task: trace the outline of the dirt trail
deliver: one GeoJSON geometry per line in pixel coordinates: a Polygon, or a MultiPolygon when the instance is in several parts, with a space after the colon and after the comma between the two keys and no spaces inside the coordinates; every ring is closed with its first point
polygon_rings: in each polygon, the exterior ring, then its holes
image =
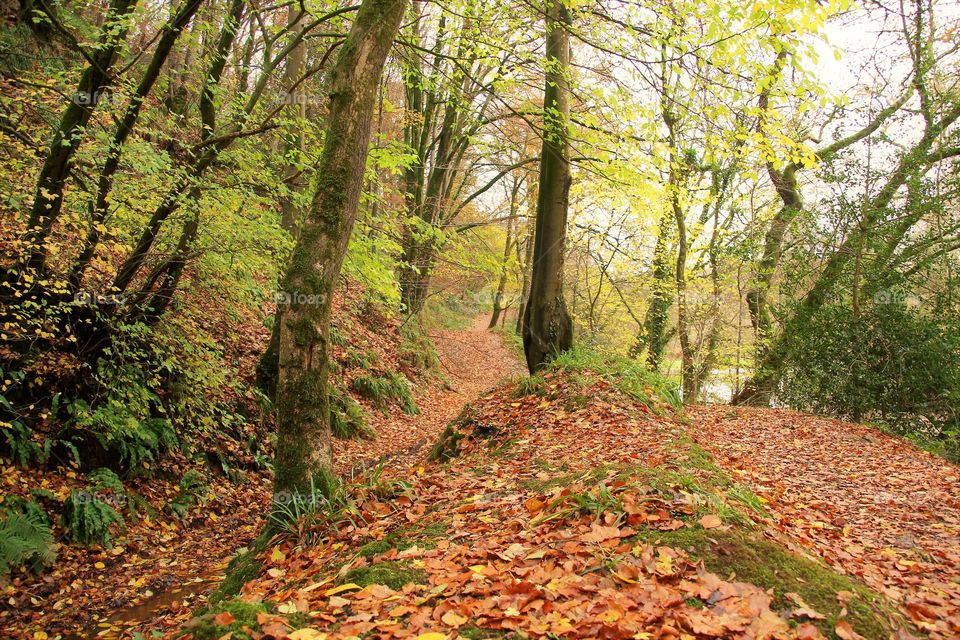
{"type": "Polygon", "coordinates": [[[476,316],[469,328],[461,330],[448,330],[431,333],[430,337],[436,348],[443,373],[449,383],[446,388],[439,381],[433,381],[416,398],[420,414],[413,416],[397,414],[387,419],[374,415],[371,422],[379,435],[375,441],[334,441],[334,456],[339,470],[344,473],[357,466],[368,466],[386,458],[392,467],[412,464],[422,458],[423,448],[432,444],[447,424],[459,414],[463,407],[507,377],[525,372],[516,355],[505,344],[501,336],[487,329],[488,316],[476,316]]]}
{"type": "Polygon", "coordinates": [[[868,427],[781,410],[698,406],[689,410],[697,425],[691,431],[698,443],[716,456],[717,462],[767,501],[776,527],[796,544],[817,554],[835,568],[863,579],[868,585],[892,598],[915,625],[933,638],[960,638],[960,468],[916,448],[907,442],[868,427]]]}

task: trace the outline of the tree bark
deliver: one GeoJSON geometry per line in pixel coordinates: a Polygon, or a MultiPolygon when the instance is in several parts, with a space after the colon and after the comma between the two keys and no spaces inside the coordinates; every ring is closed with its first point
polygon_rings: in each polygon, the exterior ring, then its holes
{"type": "Polygon", "coordinates": [[[118,125],[107,153],[107,157],[99,174],[96,194],[89,207],[90,225],[83,247],[73,265],[69,279],[71,292],[77,292],[84,272],[92,259],[100,240],[102,226],[107,214],[108,199],[112,189],[114,178],[119,166],[123,146],[138,121],[143,102],[150,93],[180,34],[201,5],[204,0],[186,0],[177,12],[164,26],[150,62],[118,125]]]}
{"type": "Polygon", "coordinates": [[[530,295],[524,314],[523,340],[528,369],[532,374],[541,369],[547,362],[572,346],[573,328],[563,295],[563,270],[569,195],[571,176],[569,159],[568,124],[570,112],[569,89],[570,56],[569,33],[571,13],[561,0],[550,3],[546,16],[546,42],[544,108],[544,132],[541,159],[530,295]]]}
{"type": "Polygon", "coordinates": [[[29,219],[26,240],[28,255],[26,265],[32,272],[43,273],[47,255],[45,243],[61,211],[65,186],[73,163],[73,158],[83,138],[83,130],[88,122],[98,101],[104,99],[104,88],[110,80],[110,70],[124,41],[129,28],[129,15],[136,5],[136,0],[112,0],[97,47],[78,83],[76,92],[63,114],[51,140],[49,151],[38,177],[35,195],[29,219]]]}
{"type": "Polygon", "coordinates": [[[373,112],[383,67],[403,15],[407,0],[364,0],[329,77],[329,106],[324,147],[316,172],[319,181],[283,282],[290,301],[283,311],[280,333],[280,353],[277,398],[278,439],[276,457],[276,491],[310,491],[316,479],[325,480],[333,474],[327,383],[329,368],[329,325],[334,287],[338,278],[356,216],[369,144],[373,112]]]}

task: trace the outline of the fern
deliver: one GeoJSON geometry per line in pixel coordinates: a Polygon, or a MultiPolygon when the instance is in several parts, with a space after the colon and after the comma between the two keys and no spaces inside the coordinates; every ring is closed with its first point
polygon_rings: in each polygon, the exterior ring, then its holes
{"type": "Polygon", "coordinates": [[[127,498],[126,492],[118,476],[109,469],[99,468],[86,475],[90,483],[85,490],[73,490],[63,505],[61,521],[70,538],[85,545],[94,545],[109,546],[113,539],[113,527],[125,531],[125,523],[119,512],[111,504],[119,505],[125,503],[127,498]]]}
{"type": "Polygon", "coordinates": [[[166,505],[166,508],[180,518],[185,517],[194,506],[203,502],[203,497],[208,488],[205,477],[199,471],[192,469],[185,473],[180,482],[179,489],[177,496],[166,505]]]}
{"type": "Polygon", "coordinates": [[[40,519],[24,513],[9,513],[0,522],[0,575],[6,575],[12,567],[29,563],[33,570],[52,565],[56,557],[57,549],[50,527],[40,519]]]}
{"type": "Polygon", "coordinates": [[[362,407],[352,398],[340,388],[332,388],[330,392],[330,417],[332,436],[339,439],[372,439],[376,438],[376,432],[367,423],[367,419],[362,407]]]}

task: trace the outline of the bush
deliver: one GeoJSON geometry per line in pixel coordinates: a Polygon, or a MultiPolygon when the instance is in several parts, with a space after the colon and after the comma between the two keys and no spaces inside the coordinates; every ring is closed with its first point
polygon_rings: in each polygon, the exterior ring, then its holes
{"type": "Polygon", "coordinates": [[[940,446],[944,453],[957,452],[960,400],[960,340],[955,329],[938,323],[935,319],[900,303],[872,305],[855,318],[848,307],[837,305],[825,306],[801,332],[791,337],[788,362],[781,372],[777,401],[798,409],[858,421],[866,419],[880,422],[889,430],[940,446]]]}
{"type": "Polygon", "coordinates": [[[57,549],[51,529],[51,522],[46,512],[35,499],[30,499],[15,495],[4,496],[0,511],[0,568],[0,578],[8,573],[12,567],[27,564],[34,571],[53,564],[56,557],[57,549]]]}
{"type": "Polygon", "coordinates": [[[10,513],[0,519],[0,576],[7,574],[12,567],[29,563],[34,570],[51,565],[56,557],[56,545],[49,525],[35,517],[20,513],[10,513]]]}
{"type": "Polygon", "coordinates": [[[376,433],[367,423],[366,415],[361,406],[340,387],[331,387],[329,397],[331,430],[333,437],[340,439],[372,439],[376,438],[376,433]]]}

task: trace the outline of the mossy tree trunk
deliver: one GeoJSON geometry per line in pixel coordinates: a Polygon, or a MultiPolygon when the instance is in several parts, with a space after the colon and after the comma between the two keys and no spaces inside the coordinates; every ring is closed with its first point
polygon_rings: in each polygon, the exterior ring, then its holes
{"type": "Polygon", "coordinates": [[[276,457],[276,491],[309,491],[313,479],[328,477],[333,472],[327,384],[329,365],[329,325],[333,293],[356,217],[369,144],[373,112],[383,67],[403,15],[407,0],[364,0],[329,77],[329,106],[324,147],[317,169],[319,180],[310,208],[306,213],[282,287],[290,299],[282,315],[277,403],[278,439],[276,457]]]}
{"type": "Polygon", "coordinates": [[[524,312],[523,331],[524,349],[529,371],[533,373],[539,370],[551,359],[572,346],[573,328],[563,295],[563,272],[569,193],[571,181],[568,134],[570,108],[569,95],[570,46],[569,41],[570,11],[561,0],[556,0],[547,8],[544,107],[544,131],[541,158],[533,259],[529,300],[524,312]]]}

